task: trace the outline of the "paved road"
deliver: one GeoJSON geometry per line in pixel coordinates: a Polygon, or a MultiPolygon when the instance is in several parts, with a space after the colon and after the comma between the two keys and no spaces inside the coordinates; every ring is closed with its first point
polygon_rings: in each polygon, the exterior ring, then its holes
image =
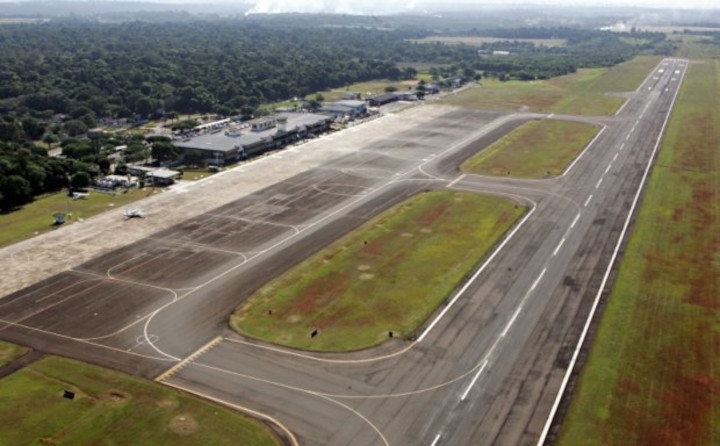
{"type": "Polygon", "coordinates": [[[363,149],[94,260],[0,300],[0,337],[50,352],[64,354],[152,378],[174,365],[178,366],[162,377],[166,383],[210,397],[263,412],[290,429],[301,444],[365,445],[522,444],[537,443],[543,429],[606,271],[685,69],[685,61],[664,60],[632,96],[617,116],[601,118],[571,117],[455,110],[437,118],[437,126],[409,128],[399,139],[372,142],[363,149]],[[528,212],[493,255],[410,341],[395,339],[374,350],[344,355],[301,354],[250,342],[227,330],[228,312],[262,284],[394,203],[432,187],[503,194],[528,207],[528,212]],[[601,134],[562,176],[548,180],[517,180],[460,174],[457,164],[528,119],[584,119],[605,126],[601,134]]]}

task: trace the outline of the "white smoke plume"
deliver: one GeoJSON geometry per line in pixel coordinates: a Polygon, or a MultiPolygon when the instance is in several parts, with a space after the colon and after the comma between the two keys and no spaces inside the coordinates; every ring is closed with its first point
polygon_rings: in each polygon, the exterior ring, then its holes
{"type": "Polygon", "coordinates": [[[417,0],[404,1],[396,0],[364,0],[362,1],[352,0],[257,0],[246,14],[301,13],[322,13],[345,14],[356,14],[365,15],[394,13],[413,10],[417,7],[417,0]]]}

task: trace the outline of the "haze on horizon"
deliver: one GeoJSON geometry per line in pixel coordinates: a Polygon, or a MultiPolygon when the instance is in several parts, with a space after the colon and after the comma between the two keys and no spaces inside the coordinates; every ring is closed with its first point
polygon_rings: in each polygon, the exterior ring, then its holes
{"type": "MultiPolygon", "coordinates": [[[[248,2],[252,7],[249,13],[272,13],[295,12],[320,13],[365,14],[382,14],[407,12],[424,13],[435,11],[456,11],[468,9],[479,9],[484,7],[503,8],[522,6],[540,7],[566,6],[577,7],[635,7],[689,9],[719,9],[716,0],[692,0],[681,2],[670,0],[633,0],[629,2],[625,0],[536,0],[484,1],[466,0],[454,1],[451,5],[441,1],[395,0],[365,0],[361,1],[353,0],[257,0],[248,2]]],[[[194,0],[211,4],[214,0],[194,0]]]]}
{"type": "MultiPolygon", "coordinates": [[[[449,4],[440,0],[436,1],[416,0],[252,0],[84,0],[90,3],[125,3],[201,4],[228,5],[247,7],[249,14],[258,13],[327,13],[368,15],[375,14],[415,13],[424,14],[441,11],[479,10],[485,8],[500,9],[522,7],[595,7],[629,7],[676,9],[720,9],[716,0],[689,0],[681,2],[674,0],[525,0],[510,0],[506,1],[494,0],[483,1],[473,0],[457,0],[449,4]]],[[[34,0],[0,0],[0,3],[22,3],[34,0]]],[[[59,2],[64,0],[52,0],[59,2]]]]}

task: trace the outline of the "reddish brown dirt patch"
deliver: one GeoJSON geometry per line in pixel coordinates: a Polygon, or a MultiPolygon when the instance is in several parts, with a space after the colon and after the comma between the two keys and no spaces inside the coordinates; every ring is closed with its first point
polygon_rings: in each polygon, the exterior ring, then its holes
{"type": "Polygon", "coordinates": [[[683,209],[678,209],[677,207],[674,211],[673,216],[673,221],[677,221],[676,222],[681,220],[684,212],[683,209]]]}
{"type": "Polygon", "coordinates": [[[418,217],[418,221],[423,225],[432,225],[435,221],[441,217],[448,208],[449,204],[445,203],[441,203],[433,208],[427,211],[418,217]]]}
{"type": "Polygon", "coordinates": [[[316,280],[303,290],[301,295],[295,301],[289,313],[298,313],[307,314],[320,309],[328,298],[331,295],[340,291],[347,281],[342,274],[334,273],[329,273],[321,280],[316,280]]]}

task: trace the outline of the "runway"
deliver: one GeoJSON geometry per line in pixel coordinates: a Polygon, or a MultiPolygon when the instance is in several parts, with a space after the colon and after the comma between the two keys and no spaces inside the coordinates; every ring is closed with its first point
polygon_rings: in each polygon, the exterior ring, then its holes
{"type": "Polygon", "coordinates": [[[425,445],[535,444],[543,434],[587,319],[600,290],[612,283],[611,263],[621,235],[681,83],[688,62],[667,58],[652,72],[615,117],[551,117],[602,123],[603,131],[562,176],[546,180],[520,180],[461,174],[457,165],[525,121],[551,118],[545,115],[455,110],[440,115],[435,125],[409,128],[398,138],[370,142],[361,149],[95,259],[0,299],[0,337],[51,353],[62,354],[153,379],[175,366],[162,380],[183,389],[267,414],[291,431],[301,445],[425,445]],[[228,330],[227,321],[230,311],[261,285],[387,208],[425,189],[447,188],[505,195],[529,209],[522,220],[411,340],[395,339],[375,349],[347,354],[315,354],[288,351],[246,340],[228,330]]]}

